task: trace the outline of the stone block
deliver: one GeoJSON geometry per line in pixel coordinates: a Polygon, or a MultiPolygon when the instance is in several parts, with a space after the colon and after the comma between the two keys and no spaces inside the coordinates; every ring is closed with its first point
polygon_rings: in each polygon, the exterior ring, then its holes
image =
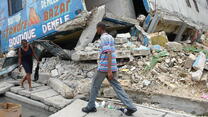
{"type": "Polygon", "coordinates": [[[6,92],[12,87],[15,85],[11,84],[10,84],[6,82],[2,82],[1,84],[0,82],[0,94],[4,94],[6,92]]]}
{"type": "Polygon", "coordinates": [[[44,99],[44,103],[50,106],[52,106],[58,109],[61,109],[72,102],[72,100],[66,99],[62,96],[60,95],[52,97],[51,97],[44,99]]]}
{"type": "Polygon", "coordinates": [[[74,101],[74,102],[63,109],[54,114],[48,117],[70,117],[68,116],[73,117],[83,117],[87,115],[87,114],[81,111],[81,109],[87,105],[87,102],[77,99],[77,100],[74,101]]]}
{"type": "Polygon", "coordinates": [[[68,98],[69,98],[69,99],[74,97],[74,93],[73,89],[68,86],[63,82],[58,79],[51,78],[50,80],[49,78],[49,83],[48,81],[49,86],[62,95],[63,97],[68,98]]]}
{"type": "Polygon", "coordinates": [[[47,89],[49,90],[46,90],[34,93],[31,94],[31,98],[35,100],[38,100],[44,102],[44,99],[55,96],[59,95],[57,92],[51,89],[47,89]]]}

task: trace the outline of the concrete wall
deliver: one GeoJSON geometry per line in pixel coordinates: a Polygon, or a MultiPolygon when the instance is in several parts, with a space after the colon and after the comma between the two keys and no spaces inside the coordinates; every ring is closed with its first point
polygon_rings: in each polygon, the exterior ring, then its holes
{"type": "Polygon", "coordinates": [[[104,5],[105,3],[106,7],[106,11],[110,13],[112,13],[117,16],[121,16],[126,17],[135,18],[136,16],[135,17],[135,12],[132,0],[85,0],[86,6],[88,11],[89,10],[90,10],[98,6],[104,5]]]}
{"type": "MultiPolygon", "coordinates": [[[[169,15],[171,15],[179,18],[186,22],[190,25],[201,29],[208,26],[208,16],[207,18],[208,10],[208,5],[207,0],[196,0],[199,10],[199,12],[196,10],[195,5],[193,1],[194,0],[189,0],[191,7],[188,6],[186,2],[186,0],[156,0],[156,5],[158,10],[163,12],[169,15]]],[[[153,5],[151,6],[155,7],[155,0],[146,0],[148,1],[153,5]]]]}

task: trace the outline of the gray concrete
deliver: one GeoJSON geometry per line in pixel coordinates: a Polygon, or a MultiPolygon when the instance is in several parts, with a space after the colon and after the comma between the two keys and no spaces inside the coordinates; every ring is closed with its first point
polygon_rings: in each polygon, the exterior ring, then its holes
{"type": "Polygon", "coordinates": [[[60,95],[58,93],[51,89],[47,89],[49,90],[46,90],[38,92],[31,94],[31,98],[35,100],[38,100],[44,102],[44,99],[55,96],[60,95]]]}
{"type": "Polygon", "coordinates": [[[14,93],[18,93],[20,90],[24,90],[24,88],[22,88],[19,86],[15,87],[10,88],[10,91],[14,93]]]}
{"type": "MultiPolygon", "coordinates": [[[[82,112],[81,113],[81,108],[86,106],[86,104],[87,102],[80,100],[76,100],[75,102],[65,108],[54,114],[49,117],[68,117],[70,115],[72,117],[128,117],[125,115],[120,111],[113,109],[101,108],[97,108],[97,112],[96,113],[92,113],[86,114],[82,112]]],[[[171,111],[169,111],[153,108],[141,105],[137,105],[138,112],[134,113],[132,117],[194,117],[194,116],[186,114],[182,114],[177,112],[171,111]]]]}
{"type": "Polygon", "coordinates": [[[176,37],[175,41],[181,41],[183,33],[184,33],[187,27],[187,24],[185,23],[183,23],[180,28],[176,37]]]}
{"type": "Polygon", "coordinates": [[[6,92],[6,95],[5,93],[6,97],[12,98],[12,99],[20,101],[28,104],[36,106],[40,108],[48,110],[48,106],[40,102],[32,100],[26,97],[15,94],[11,92],[6,92]]]}
{"type": "Polygon", "coordinates": [[[7,83],[6,82],[2,82],[1,84],[0,82],[0,95],[5,93],[7,91],[12,87],[15,85],[7,83]]]}
{"type": "Polygon", "coordinates": [[[88,24],[88,25],[83,31],[75,48],[75,50],[80,50],[81,48],[81,50],[85,48],[88,44],[92,42],[96,33],[96,27],[99,22],[102,21],[103,18],[105,14],[105,6],[101,6],[95,11],[94,12],[94,13],[92,17],[92,21],[91,19],[89,23],[88,24]]]}
{"type": "Polygon", "coordinates": [[[26,90],[26,89],[18,91],[18,94],[23,95],[21,96],[31,97],[31,94],[38,92],[40,92],[51,88],[47,86],[42,86],[40,87],[32,88],[32,91],[26,90]]]}
{"type": "Polygon", "coordinates": [[[57,96],[56,96],[44,99],[44,103],[50,106],[52,106],[59,109],[65,108],[64,107],[72,102],[73,101],[69,99],[65,99],[63,96],[59,95],[57,96]]]}
{"type": "Polygon", "coordinates": [[[73,117],[83,117],[87,114],[85,112],[84,114],[81,110],[81,108],[87,105],[87,102],[83,101],[78,99],[79,100],[76,100],[71,104],[58,112],[50,116],[51,117],[70,117],[68,116],[73,117]]]}
{"type": "Polygon", "coordinates": [[[158,24],[161,18],[156,12],[155,16],[154,16],[152,21],[151,22],[147,32],[149,33],[153,33],[155,31],[158,24]]]}
{"type": "Polygon", "coordinates": [[[116,110],[112,110],[104,108],[99,108],[97,112],[95,113],[91,113],[86,116],[87,117],[124,117],[122,113],[122,112],[116,110]]]}
{"type": "Polygon", "coordinates": [[[74,90],[65,84],[65,83],[58,79],[52,78],[50,78],[48,82],[48,85],[64,97],[68,99],[70,99],[74,97],[74,91],[73,93],[74,90]]]}
{"type": "Polygon", "coordinates": [[[133,2],[132,0],[85,0],[86,2],[87,11],[88,10],[92,10],[92,9],[101,5],[105,5],[106,6],[106,10],[108,13],[112,13],[113,15],[121,17],[136,18],[135,13],[133,2]]]}

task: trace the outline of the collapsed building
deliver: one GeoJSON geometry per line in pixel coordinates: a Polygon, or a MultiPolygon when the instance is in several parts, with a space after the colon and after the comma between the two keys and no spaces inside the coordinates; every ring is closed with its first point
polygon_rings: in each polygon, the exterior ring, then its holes
{"type": "MultiPolygon", "coordinates": [[[[64,97],[73,98],[82,94],[88,95],[89,91],[89,83],[96,70],[96,61],[99,56],[99,37],[96,33],[96,26],[98,22],[102,21],[106,23],[108,32],[115,37],[116,52],[118,61],[119,71],[119,81],[123,87],[127,90],[138,92],[161,93],[181,97],[199,99],[202,94],[207,92],[208,82],[207,75],[208,77],[207,47],[202,44],[197,43],[193,45],[189,44],[186,40],[190,40],[195,30],[207,31],[207,17],[203,17],[208,13],[208,5],[207,0],[195,1],[197,0],[177,0],[173,1],[157,0],[76,0],[72,1],[68,0],[56,0],[49,2],[46,0],[17,0],[21,9],[15,9],[15,12],[4,12],[0,15],[1,45],[1,52],[7,53],[3,65],[0,74],[2,76],[8,73],[12,77],[16,78],[20,75],[17,70],[17,58],[15,49],[20,47],[20,43],[21,39],[26,39],[36,47],[37,54],[43,57],[40,67],[40,77],[48,77],[47,81],[39,81],[48,87],[54,93],[60,94],[64,97]],[[181,91],[186,92],[181,96],[181,91]],[[65,87],[68,91],[62,91],[65,87]],[[56,14],[57,8],[59,12],[56,14]]],[[[100,96],[115,98],[115,94],[107,82],[104,82],[100,96]]],[[[20,95],[25,96],[30,98],[30,94],[26,90],[16,91],[11,90],[19,87],[13,87],[10,91],[20,95]]],[[[0,5],[0,9],[4,9],[4,11],[8,9],[12,10],[12,5],[4,1],[0,5]]],[[[53,105],[54,102],[48,106],[56,111],[64,107],[62,104],[61,106],[53,105]]],[[[40,100],[47,105],[44,100],[40,100]]],[[[208,111],[206,108],[203,113],[208,111]]]]}

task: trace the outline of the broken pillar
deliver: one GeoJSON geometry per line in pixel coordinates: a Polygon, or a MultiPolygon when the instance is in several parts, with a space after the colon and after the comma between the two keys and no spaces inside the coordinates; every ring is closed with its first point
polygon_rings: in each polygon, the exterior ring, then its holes
{"type": "Polygon", "coordinates": [[[103,18],[105,14],[105,7],[104,5],[99,7],[91,14],[93,14],[92,19],[93,20],[89,21],[88,25],[84,30],[81,35],[77,44],[75,48],[75,50],[83,50],[88,44],[92,42],[96,33],[96,29],[97,25],[100,21],[102,21],[103,18]]]}
{"type": "Polygon", "coordinates": [[[158,24],[161,18],[160,17],[158,13],[156,13],[155,16],[154,16],[152,21],[151,22],[147,31],[149,33],[153,33],[155,31],[158,24]]]}
{"type": "Polygon", "coordinates": [[[50,78],[48,82],[49,86],[59,93],[64,97],[70,99],[74,97],[74,94],[73,89],[72,89],[64,83],[58,79],[50,78]]]}
{"type": "Polygon", "coordinates": [[[185,23],[183,23],[180,28],[176,37],[175,41],[181,41],[182,37],[183,34],[187,27],[187,24],[185,23]]]}

